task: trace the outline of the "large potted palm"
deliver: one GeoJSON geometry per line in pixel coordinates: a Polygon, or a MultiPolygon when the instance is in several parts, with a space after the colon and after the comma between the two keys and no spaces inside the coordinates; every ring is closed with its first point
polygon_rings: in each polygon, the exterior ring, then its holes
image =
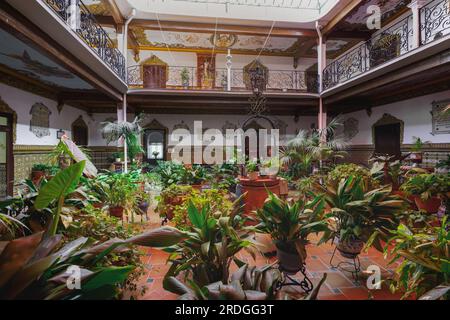
{"type": "Polygon", "coordinates": [[[288,274],[295,274],[303,268],[307,256],[306,249],[309,234],[323,232],[327,235],[329,231],[325,217],[324,210],[324,203],[319,196],[309,202],[302,200],[293,203],[281,200],[276,194],[270,193],[268,198],[261,209],[257,210],[257,214],[256,218],[258,223],[254,228],[256,232],[270,234],[274,242],[277,249],[277,255],[281,269],[288,274]]]}
{"type": "Polygon", "coordinates": [[[386,186],[372,190],[360,177],[349,176],[348,178],[337,181],[330,180],[325,186],[318,186],[318,191],[323,193],[326,202],[330,208],[331,218],[329,226],[332,231],[331,238],[337,240],[337,248],[343,257],[350,258],[354,258],[358,256],[362,250],[366,242],[373,236],[371,240],[376,248],[381,251],[383,250],[380,240],[386,240],[390,231],[398,225],[400,219],[400,215],[404,208],[405,202],[397,196],[391,194],[392,189],[391,186],[386,186]]]}
{"type": "Polygon", "coordinates": [[[131,122],[124,121],[122,122],[102,122],[102,133],[106,140],[108,145],[112,142],[118,142],[123,141],[124,145],[124,158],[125,172],[128,172],[128,161],[133,162],[137,155],[144,153],[140,139],[140,134],[142,130],[140,123],[142,119],[142,116],[138,116],[131,122]]]}

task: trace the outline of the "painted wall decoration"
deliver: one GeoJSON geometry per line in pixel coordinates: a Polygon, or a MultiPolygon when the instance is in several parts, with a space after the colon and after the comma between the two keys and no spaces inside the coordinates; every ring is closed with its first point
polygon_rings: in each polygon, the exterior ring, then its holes
{"type": "Polygon", "coordinates": [[[183,120],[179,123],[174,125],[173,130],[174,131],[178,129],[185,129],[189,131],[190,131],[190,129],[188,125],[183,121],[185,120],[183,120]]]}
{"type": "Polygon", "coordinates": [[[357,119],[353,118],[349,118],[345,120],[343,124],[343,132],[345,140],[349,141],[357,135],[359,131],[359,122],[357,119]]]}
{"type": "Polygon", "coordinates": [[[222,49],[226,49],[232,47],[238,40],[238,36],[234,34],[228,34],[216,33],[218,34],[214,34],[210,37],[210,41],[212,45],[218,48],[222,49]]]}
{"type": "Polygon", "coordinates": [[[16,73],[41,82],[47,85],[55,87],[74,89],[94,89],[91,85],[79,78],[63,67],[59,65],[28,45],[27,43],[20,40],[3,30],[0,30],[0,43],[7,43],[7,46],[1,46],[0,51],[0,65],[16,73]]]}
{"type": "Polygon", "coordinates": [[[40,103],[35,103],[32,107],[30,111],[31,116],[30,125],[30,130],[39,138],[45,137],[50,135],[50,119],[51,111],[44,104],[40,103]]]}
{"type": "Polygon", "coordinates": [[[450,107],[450,100],[443,100],[445,101],[432,102],[432,113],[431,111],[432,118],[432,135],[441,134],[450,134],[450,112],[444,112],[444,110],[450,107]]]}

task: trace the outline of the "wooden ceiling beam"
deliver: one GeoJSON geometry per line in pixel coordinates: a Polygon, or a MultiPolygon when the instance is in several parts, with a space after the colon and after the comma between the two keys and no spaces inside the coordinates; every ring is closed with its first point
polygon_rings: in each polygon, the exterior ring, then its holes
{"type": "MultiPolygon", "coordinates": [[[[201,33],[214,33],[216,29],[216,24],[186,22],[164,21],[160,21],[160,23],[156,20],[145,20],[135,19],[130,26],[143,28],[149,30],[160,30],[160,28],[164,31],[182,32],[201,33]]],[[[247,26],[237,25],[227,25],[219,24],[217,27],[217,33],[228,33],[244,35],[263,36],[267,36],[270,31],[270,27],[247,26]]],[[[274,27],[271,33],[271,37],[288,37],[292,38],[305,37],[317,37],[316,31],[312,29],[296,29],[280,28],[274,27]]]]}
{"type": "Polygon", "coordinates": [[[116,29],[118,33],[122,33],[123,31],[124,19],[115,1],[116,0],[108,0],[104,1],[108,8],[111,13],[112,17],[114,20],[116,27],[116,29]]]}
{"type": "Polygon", "coordinates": [[[352,0],[351,2],[329,21],[327,25],[322,29],[322,33],[325,37],[326,36],[333,31],[336,26],[343,20],[349,16],[355,9],[361,5],[363,1],[361,0],[352,0]]]}

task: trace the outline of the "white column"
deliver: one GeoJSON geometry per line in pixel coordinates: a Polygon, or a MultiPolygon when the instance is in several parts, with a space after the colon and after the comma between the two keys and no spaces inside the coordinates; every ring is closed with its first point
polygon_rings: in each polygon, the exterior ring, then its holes
{"type": "Polygon", "coordinates": [[[231,91],[231,76],[232,58],[231,51],[232,50],[228,49],[228,53],[226,57],[227,77],[227,91],[231,91]]]}
{"type": "Polygon", "coordinates": [[[70,1],[68,23],[71,29],[75,31],[78,29],[79,29],[80,23],[80,18],[79,9],[77,4],[77,0],[72,0],[70,1]]]}
{"type": "Polygon", "coordinates": [[[414,49],[418,48],[421,44],[421,29],[420,14],[420,10],[426,3],[426,1],[422,0],[413,0],[408,6],[411,10],[412,11],[413,23],[413,49],[414,49]]]}
{"type": "MultiPolygon", "coordinates": [[[[124,172],[127,173],[128,173],[128,148],[126,139],[125,138],[123,142],[124,150],[124,172]]],[[[127,122],[127,94],[126,92],[123,96],[123,122],[127,122]]]]}

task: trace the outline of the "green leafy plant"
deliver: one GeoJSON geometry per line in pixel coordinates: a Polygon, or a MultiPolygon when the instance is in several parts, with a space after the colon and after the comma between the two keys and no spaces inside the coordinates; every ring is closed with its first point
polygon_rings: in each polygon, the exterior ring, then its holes
{"type": "Polygon", "coordinates": [[[106,140],[108,145],[112,142],[117,142],[121,139],[124,139],[126,142],[127,151],[127,155],[130,161],[133,162],[136,156],[144,152],[141,143],[140,138],[140,134],[142,131],[140,124],[142,120],[142,116],[137,116],[131,123],[126,121],[118,123],[119,122],[102,122],[102,133],[106,140]]]}
{"type": "Polygon", "coordinates": [[[50,227],[50,235],[56,235],[58,225],[60,221],[61,211],[64,205],[65,199],[68,195],[75,191],[82,175],[86,163],[83,161],[73,165],[66,169],[60,172],[40,190],[38,195],[34,204],[36,209],[41,210],[49,206],[52,202],[57,201],[57,205],[55,210],[53,213],[53,219],[52,224],[50,227]]]}
{"type": "Polygon", "coordinates": [[[243,228],[243,220],[238,213],[241,211],[238,205],[240,198],[235,203],[235,209],[231,213],[223,211],[212,211],[208,204],[199,210],[191,201],[188,207],[188,214],[191,226],[185,233],[187,237],[185,240],[174,246],[164,249],[165,251],[170,253],[169,261],[173,263],[165,277],[177,276],[183,274],[184,278],[195,281],[200,286],[207,285],[219,281],[227,282],[229,275],[229,267],[236,254],[243,249],[248,251],[252,255],[256,254],[251,250],[253,243],[250,237],[250,232],[243,228]]]}
{"type": "Polygon", "coordinates": [[[365,188],[367,189],[371,188],[375,188],[380,186],[379,182],[372,178],[372,176],[369,170],[361,166],[351,163],[346,164],[341,164],[336,166],[333,170],[328,173],[327,180],[333,183],[339,183],[342,179],[346,179],[350,176],[358,177],[366,184],[365,188]]]}
{"type": "Polygon", "coordinates": [[[189,86],[189,82],[190,78],[189,70],[185,67],[184,67],[181,72],[180,75],[183,86],[189,86]]]}
{"type": "Polygon", "coordinates": [[[247,172],[249,173],[253,172],[257,172],[258,170],[258,166],[257,161],[253,160],[249,160],[248,162],[247,160],[245,167],[247,172]]]}
{"type": "Polygon", "coordinates": [[[409,297],[413,294],[421,299],[428,300],[443,299],[450,300],[450,237],[448,217],[444,217],[440,225],[434,226],[427,224],[423,228],[414,230],[402,224],[398,226],[397,230],[392,231],[393,236],[389,240],[385,248],[385,254],[392,256],[391,264],[396,262],[400,263],[395,271],[397,276],[391,280],[391,290],[396,291],[400,290],[404,293],[403,298],[409,297]]]}
{"type": "Polygon", "coordinates": [[[426,144],[430,142],[428,141],[421,141],[423,140],[419,137],[417,137],[413,136],[413,143],[411,147],[411,151],[414,152],[419,153],[422,151],[424,144],[426,144]]]}
{"type": "Polygon", "coordinates": [[[212,189],[208,189],[201,192],[194,190],[183,199],[181,204],[175,206],[174,213],[174,217],[172,221],[174,223],[175,227],[181,230],[187,230],[192,226],[189,219],[188,214],[188,208],[191,203],[200,211],[204,206],[208,205],[210,206],[210,210],[214,212],[218,211],[227,212],[231,213],[233,206],[233,202],[230,200],[227,192],[223,190],[212,189]]]}
{"type": "Polygon", "coordinates": [[[370,172],[373,178],[381,184],[387,184],[391,183],[394,190],[398,190],[398,186],[400,185],[400,178],[402,177],[401,164],[399,160],[394,160],[395,158],[394,156],[390,156],[378,156],[371,159],[368,161],[373,162],[370,172]]]}
{"type": "MultiPolygon", "coordinates": [[[[198,286],[195,282],[190,282],[189,286],[174,277],[166,278],[164,282],[164,288],[173,293],[180,295],[179,300],[299,300],[299,297],[291,293],[283,292],[277,288],[279,283],[282,282],[283,275],[278,269],[274,269],[272,265],[267,265],[260,267],[249,266],[248,264],[244,264],[234,273],[233,273],[228,281],[224,283],[221,281],[210,284],[203,287],[198,286]]],[[[306,300],[316,300],[321,287],[326,279],[327,275],[325,273],[322,279],[308,296],[300,298],[306,300]]]]}
{"type": "Polygon", "coordinates": [[[156,208],[156,212],[160,214],[160,216],[165,218],[172,219],[177,205],[181,205],[186,197],[190,196],[194,191],[191,186],[183,185],[178,185],[174,184],[163,190],[157,198],[158,204],[156,208]]]}
{"type": "Polygon", "coordinates": [[[404,210],[405,202],[396,196],[391,195],[391,187],[387,186],[371,190],[363,181],[361,177],[351,176],[338,182],[330,182],[325,186],[318,186],[317,191],[323,193],[324,198],[330,209],[331,217],[335,218],[335,222],[329,224],[333,237],[338,237],[341,242],[356,240],[360,240],[364,242],[370,241],[378,250],[383,251],[380,241],[381,239],[386,240],[389,232],[397,226],[399,222],[399,214],[404,210]]]}
{"type": "Polygon", "coordinates": [[[316,197],[313,201],[309,202],[302,200],[292,203],[282,200],[276,195],[270,192],[268,198],[261,209],[257,210],[257,224],[254,229],[260,233],[266,233],[270,234],[277,247],[286,252],[300,255],[302,261],[306,261],[306,252],[305,245],[309,234],[323,232],[328,233],[328,228],[324,213],[324,202],[320,197],[316,197]]]}
{"type": "Polygon", "coordinates": [[[160,176],[161,183],[163,188],[167,188],[174,184],[187,184],[188,178],[188,173],[186,168],[182,165],[174,162],[168,161],[159,161],[156,166],[152,172],[160,176]]]}
{"type": "Polygon", "coordinates": [[[126,250],[131,245],[136,245],[152,247],[163,247],[170,246],[183,240],[185,235],[175,229],[166,227],[149,231],[124,240],[115,238],[102,243],[94,243],[86,237],[79,238],[60,247],[62,236],[58,235],[43,237],[43,232],[4,243],[0,250],[0,299],[9,300],[15,299],[36,300],[64,300],[87,299],[110,299],[117,298],[119,285],[123,285],[135,266],[111,266],[105,267],[97,265],[107,256],[117,250],[126,250]],[[67,281],[73,272],[74,268],[80,271],[80,287],[69,290],[67,286],[67,281]]]}
{"type": "Polygon", "coordinates": [[[447,155],[447,159],[443,160],[440,160],[436,166],[436,168],[444,169],[449,170],[450,168],[450,155],[447,155]]]}
{"type": "Polygon", "coordinates": [[[445,198],[450,189],[450,175],[446,174],[419,174],[410,177],[401,187],[400,189],[409,195],[413,195],[420,196],[424,200],[439,196],[445,198]]]}

